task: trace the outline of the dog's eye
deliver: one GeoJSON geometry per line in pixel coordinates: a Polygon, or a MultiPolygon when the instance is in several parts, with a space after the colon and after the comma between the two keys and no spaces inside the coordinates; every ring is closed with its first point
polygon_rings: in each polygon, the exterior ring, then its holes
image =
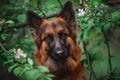
{"type": "Polygon", "coordinates": [[[47,42],[51,42],[52,40],[52,35],[50,34],[45,34],[45,36],[44,40],[47,42]]]}
{"type": "Polygon", "coordinates": [[[67,33],[66,32],[62,30],[62,31],[59,32],[59,36],[61,40],[62,38],[63,40],[67,38],[67,33]]]}

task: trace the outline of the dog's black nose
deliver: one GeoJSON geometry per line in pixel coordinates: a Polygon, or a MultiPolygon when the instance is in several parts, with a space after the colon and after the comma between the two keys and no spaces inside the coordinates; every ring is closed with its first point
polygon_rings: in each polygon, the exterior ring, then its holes
{"type": "Polygon", "coordinates": [[[58,48],[54,48],[52,53],[48,55],[52,56],[50,57],[53,59],[57,61],[67,60],[66,59],[68,58],[69,54],[68,50],[66,49],[68,48],[60,47],[58,48]]]}
{"type": "Polygon", "coordinates": [[[53,56],[53,59],[58,60],[65,60],[68,56],[69,54],[66,49],[62,48],[59,48],[55,49],[53,56]]]}
{"type": "Polygon", "coordinates": [[[55,51],[56,56],[60,57],[65,56],[65,50],[61,48],[57,48],[55,51]]]}

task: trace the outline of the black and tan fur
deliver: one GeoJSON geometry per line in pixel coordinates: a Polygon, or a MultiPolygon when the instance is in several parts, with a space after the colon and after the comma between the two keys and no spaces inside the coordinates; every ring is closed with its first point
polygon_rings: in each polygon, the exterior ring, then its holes
{"type": "Polygon", "coordinates": [[[84,69],[81,63],[80,64],[81,51],[78,44],[77,43],[75,38],[76,32],[75,33],[76,29],[75,13],[73,9],[72,3],[69,0],[64,6],[62,10],[61,10],[59,14],[55,19],[51,20],[44,19],[38,16],[34,13],[30,11],[27,12],[27,16],[28,24],[30,25],[31,29],[31,33],[34,40],[37,46],[37,48],[36,52],[34,56],[34,58],[36,65],[40,65],[45,66],[49,68],[50,72],[56,76],[53,80],[86,80],[85,73],[84,69]]]}

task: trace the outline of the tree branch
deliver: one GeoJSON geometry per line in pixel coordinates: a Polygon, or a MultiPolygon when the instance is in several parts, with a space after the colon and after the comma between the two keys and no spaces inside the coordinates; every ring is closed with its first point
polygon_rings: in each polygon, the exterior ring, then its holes
{"type": "MultiPolygon", "coordinates": [[[[4,27],[4,29],[0,31],[0,33],[1,33],[7,30],[8,31],[14,28],[18,29],[21,28],[30,28],[26,26],[29,25],[25,22],[24,24],[16,24],[15,26],[9,27],[4,27]]],[[[46,16],[46,20],[47,19],[58,16],[59,14],[59,12],[54,13],[48,14],[46,16]]],[[[80,6],[77,6],[75,7],[74,8],[75,11],[81,8],[80,6]]],[[[43,17],[44,19],[44,16],[43,17]]]]}
{"type": "Polygon", "coordinates": [[[60,0],[58,0],[59,3],[61,8],[62,8],[62,4],[60,0]]]}
{"type": "Polygon", "coordinates": [[[112,79],[112,71],[111,73],[112,69],[111,57],[110,46],[109,48],[108,38],[106,34],[106,33],[102,27],[101,30],[103,34],[105,41],[106,47],[107,45],[108,56],[109,68],[110,75],[110,79],[112,79]]]}
{"type": "Polygon", "coordinates": [[[11,27],[5,26],[4,26],[0,32],[0,34],[1,34],[6,31],[10,32],[8,31],[15,29],[13,28],[17,29],[22,28],[27,28],[27,23],[23,23],[25,24],[17,24],[11,27]]]}
{"type": "Polygon", "coordinates": [[[13,57],[14,57],[14,55],[7,51],[1,43],[0,42],[0,46],[3,51],[7,53],[13,57]]]}
{"type": "Polygon", "coordinates": [[[93,76],[93,79],[96,80],[97,80],[96,77],[96,76],[91,63],[90,60],[89,52],[88,52],[86,47],[86,43],[83,41],[83,48],[87,58],[88,66],[90,70],[90,74],[91,76],[89,77],[93,76]]]}

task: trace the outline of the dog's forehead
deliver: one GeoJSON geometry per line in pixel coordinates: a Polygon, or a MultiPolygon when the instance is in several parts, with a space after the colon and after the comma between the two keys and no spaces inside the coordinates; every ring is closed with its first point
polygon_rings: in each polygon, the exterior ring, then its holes
{"type": "Polygon", "coordinates": [[[58,17],[52,20],[46,20],[48,19],[43,20],[42,24],[42,28],[47,26],[51,27],[49,26],[56,27],[56,25],[60,25],[65,24],[64,18],[63,20],[61,17],[58,17]]]}
{"type": "Polygon", "coordinates": [[[59,17],[57,18],[56,18],[53,20],[43,20],[41,27],[46,31],[44,32],[59,32],[59,31],[64,29],[66,24],[65,23],[64,19],[63,19],[59,17]]]}

